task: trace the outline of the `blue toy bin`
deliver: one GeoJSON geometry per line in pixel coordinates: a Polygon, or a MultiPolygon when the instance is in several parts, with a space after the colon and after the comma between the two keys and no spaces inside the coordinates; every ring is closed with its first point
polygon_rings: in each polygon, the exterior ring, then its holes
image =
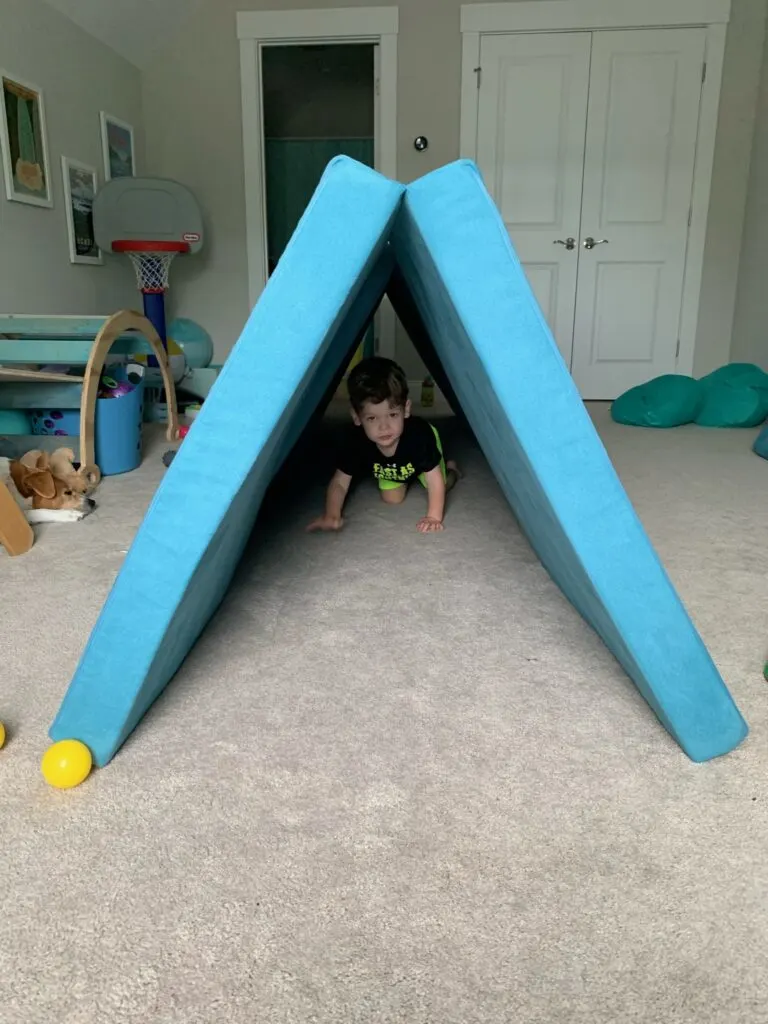
{"type": "Polygon", "coordinates": [[[140,465],[142,454],[143,392],[143,380],[127,394],[112,398],[98,398],[96,404],[95,431],[95,447],[96,461],[103,476],[116,475],[132,471],[140,465]]]}
{"type": "Polygon", "coordinates": [[[59,436],[63,438],[79,435],[80,413],[75,410],[55,410],[47,409],[31,411],[29,415],[31,426],[32,434],[36,436],[59,436]]]}
{"type": "MultiPolygon", "coordinates": [[[[114,398],[98,398],[96,402],[95,429],[95,451],[96,461],[103,476],[116,475],[134,470],[140,465],[142,452],[143,380],[128,393],[114,398]]],[[[78,437],[80,429],[80,415],[78,410],[34,410],[30,415],[33,435],[62,436],[62,443],[68,437],[78,437]]],[[[124,379],[123,373],[111,371],[110,376],[119,381],[124,379]]]]}

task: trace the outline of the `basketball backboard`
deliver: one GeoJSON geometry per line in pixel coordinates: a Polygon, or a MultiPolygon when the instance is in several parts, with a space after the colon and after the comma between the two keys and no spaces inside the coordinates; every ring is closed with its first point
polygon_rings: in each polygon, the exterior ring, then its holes
{"type": "Polygon", "coordinates": [[[185,186],[171,179],[142,177],[125,177],[110,180],[97,192],[93,206],[94,235],[98,246],[107,253],[112,252],[112,243],[117,240],[136,241],[184,242],[189,245],[189,252],[195,254],[201,250],[203,242],[202,216],[195,197],[185,186]]]}

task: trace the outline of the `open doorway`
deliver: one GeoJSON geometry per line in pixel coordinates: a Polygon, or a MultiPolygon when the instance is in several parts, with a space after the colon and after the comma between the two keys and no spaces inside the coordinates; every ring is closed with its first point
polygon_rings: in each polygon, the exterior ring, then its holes
{"type": "MultiPolygon", "coordinates": [[[[261,65],[264,138],[264,188],[266,211],[267,275],[274,271],[329,161],[337,155],[347,155],[370,167],[375,165],[376,139],[375,89],[376,75],[376,44],[370,42],[354,43],[335,42],[285,45],[276,44],[263,47],[261,65]]],[[[373,355],[376,347],[375,328],[372,324],[352,361],[350,368],[364,356],[373,355]]]]}
{"type": "MultiPolygon", "coordinates": [[[[240,54],[249,303],[254,306],[269,277],[266,198],[264,62],[274,58],[278,50],[296,51],[303,47],[317,46],[327,51],[320,54],[325,60],[329,53],[351,48],[358,52],[346,58],[353,62],[367,54],[373,60],[372,73],[366,71],[373,107],[373,165],[376,171],[392,179],[397,179],[397,39],[399,14],[397,6],[356,7],[341,8],[253,11],[238,12],[237,21],[240,54]]],[[[378,354],[395,358],[395,315],[389,300],[384,297],[374,322],[374,346],[378,354]]],[[[266,85],[270,86],[268,70],[266,85]]]]}

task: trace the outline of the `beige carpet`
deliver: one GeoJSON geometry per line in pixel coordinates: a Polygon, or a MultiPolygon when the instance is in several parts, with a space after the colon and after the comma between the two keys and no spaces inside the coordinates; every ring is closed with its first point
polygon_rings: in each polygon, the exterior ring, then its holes
{"type": "Polygon", "coordinates": [[[69,794],[47,789],[37,769],[49,723],[162,470],[157,443],[140,472],[104,482],[99,513],[79,526],[42,529],[33,552],[13,561],[0,553],[1,638],[0,713],[11,731],[0,765],[0,1019],[6,1024],[391,1024],[761,1024],[768,1019],[768,688],[760,674],[768,640],[768,465],[749,453],[753,432],[646,432],[616,427],[601,406],[593,413],[630,495],[753,731],[743,748],[716,762],[694,766],[668,737],[601,644],[560,595],[523,541],[483,460],[466,440],[455,445],[468,475],[453,497],[446,533],[424,538],[413,529],[423,507],[416,493],[401,508],[382,508],[371,487],[359,490],[341,535],[305,537],[301,528],[322,497],[308,490],[255,542],[230,597],[170,688],[113,762],[69,794]]]}

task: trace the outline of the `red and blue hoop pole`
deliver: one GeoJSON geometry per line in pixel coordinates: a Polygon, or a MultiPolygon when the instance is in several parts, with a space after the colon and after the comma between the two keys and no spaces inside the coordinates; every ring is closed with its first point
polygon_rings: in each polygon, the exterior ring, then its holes
{"type": "MultiPolygon", "coordinates": [[[[164,293],[158,290],[142,291],[144,314],[151,322],[160,337],[163,347],[167,351],[167,336],[165,310],[164,293]]],[[[148,365],[157,366],[157,361],[155,357],[150,355],[148,365]]]]}
{"type": "MultiPolygon", "coordinates": [[[[161,340],[163,347],[167,352],[167,337],[164,296],[165,289],[161,287],[149,287],[141,286],[144,314],[154,326],[161,340]]],[[[112,243],[113,251],[118,252],[150,255],[155,254],[160,255],[172,253],[189,252],[189,243],[170,241],[154,241],[120,240],[112,243]]],[[[159,362],[151,353],[148,357],[148,366],[157,367],[159,362]]]]}

